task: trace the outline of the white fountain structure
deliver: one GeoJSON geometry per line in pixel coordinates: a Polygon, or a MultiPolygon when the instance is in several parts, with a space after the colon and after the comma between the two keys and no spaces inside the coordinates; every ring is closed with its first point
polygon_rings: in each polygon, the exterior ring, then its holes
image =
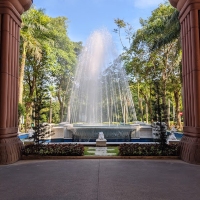
{"type": "Polygon", "coordinates": [[[106,143],[107,141],[104,137],[104,133],[103,132],[99,132],[98,139],[96,139],[96,146],[99,147],[106,147],[106,143]]]}
{"type": "Polygon", "coordinates": [[[177,131],[175,127],[173,126],[170,132],[169,139],[168,137],[167,144],[175,144],[179,143],[179,139],[178,141],[174,133],[177,131]]]}
{"type": "MultiPolygon", "coordinates": [[[[132,138],[141,138],[140,129],[140,124],[134,124],[137,119],[134,104],[128,82],[127,76],[123,67],[123,63],[118,55],[114,42],[111,35],[106,28],[97,30],[92,33],[87,40],[85,47],[83,49],[78,61],[77,68],[73,84],[68,111],[67,121],[70,123],[61,124],[60,128],[55,128],[55,132],[59,132],[59,135],[65,138],[73,138],[74,141],[81,141],[81,139],[88,140],[97,140],[99,132],[103,132],[106,139],[124,139],[128,141],[132,138]]],[[[152,131],[151,127],[145,127],[146,129],[142,132],[148,133],[148,137],[152,139],[152,131]]],[[[56,137],[58,133],[53,136],[56,137]]]]}
{"type": "Polygon", "coordinates": [[[68,120],[72,123],[76,123],[81,122],[89,124],[100,124],[105,123],[112,124],[113,122],[117,123],[121,122],[126,123],[137,120],[133,101],[126,74],[121,61],[118,56],[116,48],[111,35],[105,28],[100,30],[94,31],[88,39],[79,59],[77,69],[70,99],[70,114],[68,120]]]}

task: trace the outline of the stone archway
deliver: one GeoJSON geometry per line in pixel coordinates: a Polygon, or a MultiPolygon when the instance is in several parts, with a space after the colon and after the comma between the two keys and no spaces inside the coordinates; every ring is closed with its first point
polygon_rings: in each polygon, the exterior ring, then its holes
{"type": "MultiPolygon", "coordinates": [[[[15,162],[20,159],[20,150],[22,146],[22,143],[17,136],[17,115],[18,105],[17,101],[18,91],[18,79],[19,57],[19,38],[21,19],[21,15],[24,11],[28,10],[33,2],[30,0],[0,0],[0,44],[1,48],[0,55],[0,164],[9,164],[15,162]]],[[[199,36],[200,12],[200,0],[169,0],[172,5],[180,11],[181,32],[183,55],[183,78],[184,100],[184,135],[180,143],[181,145],[181,159],[190,163],[200,164],[200,54],[199,45],[200,40],[199,36]]]]}

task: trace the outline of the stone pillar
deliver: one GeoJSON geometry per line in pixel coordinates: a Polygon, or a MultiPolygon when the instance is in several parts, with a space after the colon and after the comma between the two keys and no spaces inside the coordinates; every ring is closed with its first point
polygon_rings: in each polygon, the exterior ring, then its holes
{"type": "Polygon", "coordinates": [[[15,162],[20,159],[20,151],[22,146],[22,142],[20,140],[17,136],[18,128],[18,83],[19,61],[19,42],[20,36],[21,14],[31,7],[32,0],[0,0],[0,164],[9,164],[15,162]]]}
{"type": "Polygon", "coordinates": [[[180,145],[180,153],[181,159],[187,162],[195,164],[200,164],[200,45],[200,34],[199,30],[200,18],[200,0],[169,0],[171,4],[175,7],[181,12],[179,17],[181,25],[182,54],[183,55],[182,64],[183,87],[184,101],[184,135],[181,140],[180,145]]]}

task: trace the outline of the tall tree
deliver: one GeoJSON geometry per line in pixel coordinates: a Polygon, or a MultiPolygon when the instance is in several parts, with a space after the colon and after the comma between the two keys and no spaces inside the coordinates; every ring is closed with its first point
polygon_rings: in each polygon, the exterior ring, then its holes
{"type": "MultiPolygon", "coordinates": [[[[163,120],[167,123],[168,120],[167,115],[167,98],[168,93],[174,93],[175,101],[179,103],[175,103],[179,108],[176,108],[178,114],[179,110],[180,111],[180,99],[178,100],[180,96],[180,85],[178,88],[178,84],[180,83],[181,72],[180,67],[181,60],[180,57],[181,53],[180,40],[180,24],[176,18],[179,13],[168,3],[160,4],[158,8],[153,11],[151,16],[147,20],[140,19],[141,26],[143,27],[133,34],[132,38],[131,47],[122,54],[127,72],[131,78],[133,84],[141,85],[139,90],[135,88],[135,93],[139,91],[146,104],[148,106],[151,118],[151,121],[153,121],[152,114],[152,101],[155,101],[155,97],[152,96],[152,89],[155,83],[155,77],[159,83],[162,93],[163,116],[163,120]],[[168,24],[171,23],[171,26],[168,24]]],[[[178,123],[180,126],[180,119],[178,123]]]]}
{"type": "Polygon", "coordinates": [[[22,15],[22,22],[20,34],[20,42],[21,62],[19,76],[19,103],[23,104],[22,103],[23,97],[23,90],[24,70],[26,62],[27,53],[31,54],[35,59],[36,60],[40,60],[42,55],[41,50],[42,46],[40,42],[40,38],[42,30],[43,31],[47,31],[46,27],[44,26],[47,26],[48,21],[44,21],[47,19],[42,19],[45,17],[43,12],[41,9],[37,10],[33,7],[22,15]]]}
{"type": "Polygon", "coordinates": [[[64,118],[64,112],[69,103],[69,99],[70,95],[71,85],[73,78],[74,73],[78,54],[80,53],[82,43],[81,42],[77,43],[70,41],[70,40],[67,34],[67,26],[68,28],[67,22],[68,22],[66,17],[59,17],[57,18],[52,18],[51,21],[52,25],[54,29],[52,33],[55,41],[55,44],[53,48],[56,59],[56,61],[54,65],[52,65],[51,69],[51,73],[53,78],[53,82],[55,86],[56,94],[57,97],[60,104],[60,122],[64,121],[63,116],[64,118]]]}

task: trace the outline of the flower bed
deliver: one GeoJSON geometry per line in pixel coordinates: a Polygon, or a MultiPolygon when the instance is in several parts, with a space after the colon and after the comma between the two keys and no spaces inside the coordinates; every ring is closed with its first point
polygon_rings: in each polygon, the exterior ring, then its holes
{"type": "Polygon", "coordinates": [[[79,144],[42,144],[38,145],[30,144],[31,145],[26,145],[22,150],[22,154],[27,156],[30,155],[48,156],[83,156],[84,154],[84,146],[79,144]]]}
{"type": "Polygon", "coordinates": [[[138,144],[121,144],[119,147],[119,155],[122,156],[177,156],[179,155],[178,151],[179,152],[178,144],[176,144],[166,145],[165,150],[164,148],[163,154],[160,148],[159,144],[140,144],[136,143],[138,144]]]}

